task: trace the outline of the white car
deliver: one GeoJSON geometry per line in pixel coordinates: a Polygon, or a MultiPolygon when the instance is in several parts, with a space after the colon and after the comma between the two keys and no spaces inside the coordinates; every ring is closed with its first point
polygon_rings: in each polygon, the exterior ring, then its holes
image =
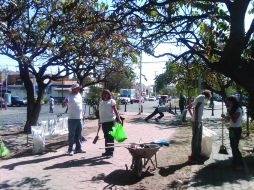
{"type": "Polygon", "coordinates": [[[148,101],[156,101],[156,97],[152,96],[148,98],[148,101]]]}

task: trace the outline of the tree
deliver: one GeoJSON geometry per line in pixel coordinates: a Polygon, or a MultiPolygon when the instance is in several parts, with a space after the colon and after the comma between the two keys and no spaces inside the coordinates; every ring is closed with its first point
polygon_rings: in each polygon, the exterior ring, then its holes
{"type": "Polygon", "coordinates": [[[110,75],[106,78],[105,84],[105,88],[106,88],[113,92],[119,92],[121,88],[132,88],[133,86],[134,81],[135,77],[135,73],[130,69],[132,68],[125,67],[123,71],[121,72],[115,72],[110,75]]]}
{"type": "MultiPolygon", "coordinates": [[[[142,40],[142,47],[147,53],[154,54],[153,49],[160,43],[169,43],[175,45],[184,45],[185,48],[183,53],[175,52],[171,52],[165,53],[177,61],[181,58],[187,55],[194,54],[200,58],[208,67],[230,78],[238,84],[245,88],[249,95],[249,106],[252,118],[254,118],[254,74],[254,64],[253,60],[254,56],[254,41],[253,37],[254,27],[254,20],[245,32],[245,17],[249,6],[253,6],[254,0],[214,0],[209,1],[205,0],[195,1],[190,0],[188,1],[179,0],[169,1],[165,0],[159,1],[151,0],[141,1],[134,1],[120,0],[114,2],[115,9],[113,15],[118,17],[124,28],[133,29],[133,33],[136,37],[142,40]]],[[[136,46],[140,44],[140,42],[135,41],[136,46]]],[[[251,13],[254,11],[251,8],[251,13]]],[[[155,55],[157,57],[162,55],[155,55]]]]}
{"type": "MultiPolygon", "coordinates": [[[[108,59],[117,54],[115,50],[107,54],[107,64],[104,60],[107,53],[102,54],[103,48],[101,48],[104,44],[104,52],[109,52],[105,45],[110,42],[111,35],[103,33],[103,28],[96,24],[105,20],[104,16],[107,6],[94,0],[82,1],[83,2],[76,1],[42,0],[23,0],[17,1],[7,0],[0,0],[1,13],[0,16],[0,53],[9,57],[17,61],[19,66],[20,76],[27,91],[28,104],[27,109],[27,120],[23,131],[30,133],[32,125],[36,125],[41,108],[40,103],[46,88],[52,80],[56,80],[66,76],[72,73],[82,73],[77,76],[80,81],[82,76],[88,77],[93,83],[100,82],[101,77],[97,77],[94,81],[92,74],[99,74],[96,76],[101,76],[101,70],[94,66],[94,62],[104,66],[111,62],[108,59]],[[33,83],[31,79],[31,74],[34,76],[38,86],[38,92],[34,94],[33,83]],[[98,44],[93,39],[101,40],[102,42],[98,44]],[[99,49],[101,53],[94,53],[99,49]],[[51,70],[55,70],[55,74],[50,72],[51,70]],[[100,60],[103,60],[103,64],[99,63],[100,60]],[[89,39],[91,36],[95,37],[89,39]]],[[[124,53],[128,58],[127,48],[124,53]]]]}
{"type": "Polygon", "coordinates": [[[61,58],[64,51],[61,51],[62,46],[62,37],[61,39],[62,30],[61,29],[64,23],[63,15],[57,8],[57,3],[53,1],[0,1],[1,9],[1,18],[0,41],[0,53],[9,57],[18,62],[19,69],[21,78],[27,91],[27,120],[23,131],[30,133],[31,131],[31,125],[36,125],[41,108],[40,103],[43,97],[44,92],[48,84],[53,80],[59,79],[61,74],[66,73],[63,69],[56,74],[51,75],[47,73],[47,70],[58,65],[62,62],[61,58]],[[38,85],[38,92],[35,94],[31,77],[34,77],[38,85]]]}

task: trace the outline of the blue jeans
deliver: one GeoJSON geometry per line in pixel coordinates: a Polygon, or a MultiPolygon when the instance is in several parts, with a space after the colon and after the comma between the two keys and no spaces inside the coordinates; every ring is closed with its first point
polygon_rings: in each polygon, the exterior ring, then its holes
{"type": "Polygon", "coordinates": [[[202,134],[202,122],[200,122],[199,121],[198,126],[194,126],[194,121],[192,124],[192,145],[191,143],[192,156],[194,159],[198,159],[200,158],[201,150],[202,134]]]}
{"type": "Polygon", "coordinates": [[[73,149],[73,147],[74,141],[76,145],[75,150],[81,150],[81,141],[80,143],[81,135],[82,127],[82,123],[81,119],[68,119],[68,132],[69,130],[68,138],[68,142],[69,148],[68,146],[68,151],[72,151],[73,149]]]}

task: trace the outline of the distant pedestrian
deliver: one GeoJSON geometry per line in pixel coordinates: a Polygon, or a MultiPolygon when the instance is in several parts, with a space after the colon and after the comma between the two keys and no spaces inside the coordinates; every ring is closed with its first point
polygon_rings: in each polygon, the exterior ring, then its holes
{"type": "Polygon", "coordinates": [[[49,101],[50,106],[49,109],[49,113],[53,113],[54,111],[54,99],[51,95],[49,101]]]}
{"type": "Polygon", "coordinates": [[[201,150],[202,134],[203,127],[202,124],[202,118],[203,114],[204,106],[211,96],[211,94],[209,90],[204,90],[201,95],[197,96],[192,103],[187,106],[187,108],[189,112],[192,117],[192,135],[191,152],[191,156],[188,157],[190,163],[193,164],[194,164],[202,162],[201,150]],[[193,114],[192,111],[192,107],[193,109],[193,114]]]}
{"type": "Polygon", "coordinates": [[[181,93],[179,99],[179,108],[181,113],[181,115],[186,107],[187,101],[185,96],[181,93]]]}
{"type": "Polygon", "coordinates": [[[148,122],[148,120],[155,116],[155,115],[159,114],[159,116],[155,118],[156,122],[158,122],[160,118],[161,120],[162,116],[163,118],[164,116],[163,112],[168,112],[174,115],[175,114],[172,110],[170,106],[166,105],[162,105],[164,106],[160,106],[156,107],[154,111],[152,112],[154,113],[152,113],[145,118],[145,121],[148,122]]]}
{"type": "Polygon", "coordinates": [[[122,119],[117,111],[116,102],[113,98],[112,100],[112,95],[110,91],[106,89],[105,88],[102,92],[101,96],[101,100],[99,104],[99,118],[98,122],[102,125],[102,129],[104,134],[105,142],[105,152],[101,155],[104,156],[111,157],[113,156],[114,148],[114,139],[109,133],[109,131],[112,131],[112,126],[113,128],[116,119],[120,122],[122,123],[122,119]],[[110,148],[107,147],[111,146],[110,147],[110,148]]]}
{"type": "Polygon", "coordinates": [[[81,153],[86,152],[81,149],[81,141],[80,141],[82,136],[81,134],[83,122],[82,123],[83,115],[83,108],[82,97],[80,93],[80,88],[78,83],[72,85],[71,89],[71,93],[64,99],[62,106],[64,107],[68,106],[68,132],[69,130],[68,139],[68,154],[72,156],[73,154],[74,153],[81,153]],[[75,150],[73,153],[73,146],[74,142],[76,145],[75,150]]]}
{"type": "Polygon", "coordinates": [[[233,158],[232,163],[232,167],[234,167],[236,169],[242,169],[243,167],[243,161],[241,153],[239,150],[239,143],[242,132],[242,119],[243,111],[236,97],[232,96],[231,96],[226,99],[226,103],[228,110],[228,111],[227,115],[222,114],[221,117],[230,122],[229,133],[230,145],[232,152],[233,158]]]}

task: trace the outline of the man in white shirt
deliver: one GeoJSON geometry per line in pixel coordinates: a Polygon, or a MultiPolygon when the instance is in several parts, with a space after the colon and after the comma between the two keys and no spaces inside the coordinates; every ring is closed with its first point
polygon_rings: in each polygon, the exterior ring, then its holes
{"type": "Polygon", "coordinates": [[[189,112],[192,117],[192,140],[191,149],[192,153],[190,157],[189,155],[189,161],[191,164],[195,164],[201,162],[202,162],[200,152],[201,154],[201,150],[202,132],[202,119],[204,107],[205,103],[210,99],[211,95],[210,91],[208,90],[204,90],[201,95],[197,96],[192,103],[187,106],[187,108],[189,112]],[[193,114],[192,111],[192,107],[193,109],[193,114]]]}
{"type": "Polygon", "coordinates": [[[69,155],[73,155],[73,153],[82,153],[81,144],[80,140],[81,138],[82,125],[83,113],[83,108],[82,97],[80,93],[80,88],[78,83],[72,85],[71,90],[72,90],[70,94],[64,99],[62,106],[64,107],[68,106],[68,132],[69,130],[68,139],[68,145],[69,145],[68,149],[68,153],[69,155]],[[73,152],[73,144],[76,143],[75,152],[73,152]]]}
{"type": "Polygon", "coordinates": [[[50,98],[49,102],[50,104],[49,113],[53,113],[54,111],[54,99],[51,95],[50,98]]]}

